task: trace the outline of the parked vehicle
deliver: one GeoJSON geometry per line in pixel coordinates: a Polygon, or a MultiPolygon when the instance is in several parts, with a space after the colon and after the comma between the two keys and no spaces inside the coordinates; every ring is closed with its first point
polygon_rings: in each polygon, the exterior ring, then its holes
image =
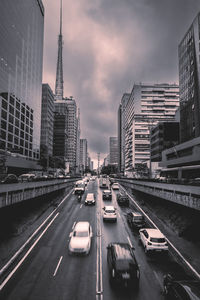
{"type": "Polygon", "coordinates": [[[106,206],[102,209],[104,210],[103,215],[103,221],[110,221],[115,222],[117,221],[117,217],[116,210],[114,206],[106,206]]]}
{"type": "Polygon", "coordinates": [[[139,230],[140,238],[142,244],[143,244],[146,255],[149,251],[163,252],[161,251],[167,252],[168,250],[168,244],[165,237],[161,232],[159,229],[149,228],[144,228],[139,230]]]}
{"type": "Polygon", "coordinates": [[[137,229],[141,228],[145,226],[145,221],[144,217],[141,213],[136,211],[133,211],[131,212],[126,215],[127,219],[127,221],[129,225],[132,229],[137,229]]]}
{"type": "Polygon", "coordinates": [[[102,196],[103,200],[112,200],[112,194],[111,190],[106,190],[108,189],[104,190],[103,189],[102,196]]]}
{"type": "Polygon", "coordinates": [[[125,243],[120,243],[116,242],[118,243],[110,243],[107,247],[107,260],[110,278],[111,284],[115,283],[119,285],[121,285],[125,287],[134,287],[137,289],[139,286],[140,272],[139,267],[137,261],[133,252],[133,248],[131,248],[129,244],[125,243]]]}
{"type": "Polygon", "coordinates": [[[4,184],[14,183],[18,183],[18,177],[14,174],[9,174],[0,182],[4,184]]]}
{"type": "Polygon", "coordinates": [[[166,299],[173,300],[177,299],[178,300],[196,300],[200,299],[200,282],[195,280],[181,279],[175,279],[173,275],[168,273],[164,277],[163,284],[164,294],[166,299]]]}
{"type": "Polygon", "coordinates": [[[128,208],[129,204],[129,197],[125,194],[117,194],[117,199],[118,205],[123,206],[127,206],[128,208]]]}
{"type": "Polygon", "coordinates": [[[85,221],[83,222],[78,222],[75,226],[73,232],[70,233],[70,239],[71,237],[69,244],[69,253],[72,254],[72,253],[77,254],[87,254],[90,252],[92,233],[92,228],[89,222],[85,221]]]}
{"type": "Polygon", "coordinates": [[[94,194],[92,193],[88,193],[85,200],[85,205],[95,205],[95,201],[94,194]]]}
{"type": "Polygon", "coordinates": [[[22,182],[29,182],[34,180],[36,176],[37,175],[30,173],[26,173],[28,174],[23,174],[19,176],[19,181],[22,182]]]}

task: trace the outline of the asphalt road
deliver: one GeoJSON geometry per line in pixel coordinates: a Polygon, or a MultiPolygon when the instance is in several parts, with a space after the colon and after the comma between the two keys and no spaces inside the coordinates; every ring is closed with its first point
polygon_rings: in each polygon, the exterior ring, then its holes
{"type": "Polygon", "coordinates": [[[29,254],[0,292],[0,299],[7,300],[80,300],[88,300],[99,299],[112,300],[116,299],[123,300],[130,299],[147,300],[151,299],[155,300],[164,299],[162,292],[162,282],[164,274],[176,266],[171,256],[156,255],[146,256],[144,250],[139,241],[137,232],[132,232],[127,224],[125,216],[130,209],[119,207],[116,200],[116,195],[117,191],[112,191],[113,198],[112,201],[102,201],[102,191],[98,186],[98,180],[89,182],[86,193],[91,192],[95,193],[96,201],[96,206],[84,206],[84,200],[86,195],[84,195],[80,204],[77,200],[77,196],[72,194],[59,206],[50,220],[51,222],[45,232],[29,254]],[[107,245],[111,242],[124,242],[131,243],[135,248],[135,255],[140,267],[140,285],[138,291],[117,288],[110,285],[107,264],[107,245]],[[89,221],[93,230],[92,245],[89,255],[85,256],[77,256],[69,255],[68,251],[69,235],[72,230],[74,223],[79,221],[89,221]],[[102,219],[102,206],[112,204],[117,208],[118,219],[116,223],[104,223],[102,219]]]}

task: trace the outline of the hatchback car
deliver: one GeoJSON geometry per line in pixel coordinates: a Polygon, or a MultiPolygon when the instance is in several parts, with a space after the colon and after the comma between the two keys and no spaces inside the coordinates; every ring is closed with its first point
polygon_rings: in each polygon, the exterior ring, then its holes
{"type": "Polygon", "coordinates": [[[88,193],[85,200],[85,205],[95,205],[95,201],[94,194],[92,193],[88,193]]]}
{"type": "Polygon", "coordinates": [[[115,222],[117,221],[117,217],[116,210],[114,206],[106,206],[102,209],[104,210],[103,215],[103,221],[110,221],[115,222]]]}
{"type": "Polygon", "coordinates": [[[139,285],[140,273],[139,267],[137,261],[133,252],[133,248],[131,248],[129,244],[125,243],[110,243],[107,248],[107,260],[110,278],[111,283],[115,283],[126,287],[133,287],[138,288],[139,285]]]}
{"type": "Polygon", "coordinates": [[[112,192],[109,190],[105,190],[102,192],[102,196],[103,200],[112,200],[112,192]]]}
{"type": "Polygon", "coordinates": [[[174,300],[196,300],[200,299],[200,283],[199,281],[191,280],[175,280],[171,274],[168,274],[164,276],[164,278],[163,285],[165,298],[167,299],[174,300]]]}
{"type": "Polygon", "coordinates": [[[92,229],[89,223],[90,222],[84,221],[80,222],[78,222],[75,226],[73,232],[70,233],[70,239],[71,237],[69,244],[69,253],[80,254],[88,254],[90,250],[91,244],[92,233],[92,229]]]}
{"type": "Polygon", "coordinates": [[[134,211],[132,212],[131,212],[126,215],[127,219],[127,222],[132,229],[138,229],[144,227],[145,223],[145,221],[144,217],[140,212],[134,211]]]}
{"type": "Polygon", "coordinates": [[[145,253],[147,253],[150,251],[158,251],[156,252],[168,251],[168,244],[165,237],[161,232],[159,229],[149,228],[144,228],[139,230],[140,237],[141,243],[142,243],[144,247],[145,253]]]}
{"type": "Polygon", "coordinates": [[[115,190],[119,190],[119,184],[117,183],[113,183],[112,185],[112,189],[115,190]]]}

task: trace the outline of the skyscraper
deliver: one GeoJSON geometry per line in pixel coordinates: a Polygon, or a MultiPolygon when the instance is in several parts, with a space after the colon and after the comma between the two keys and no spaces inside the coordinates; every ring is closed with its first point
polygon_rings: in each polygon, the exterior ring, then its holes
{"type": "Polygon", "coordinates": [[[181,142],[184,142],[200,136],[200,67],[199,69],[200,61],[200,49],[199,45],[200,31],[200,14],[199,12],[192,24],[184,36],[182,40],[179,45],[178,51],[179,57],[179,74],[180,96],[180,136],[181,142]]]}
{"type": "Polygon", "coordinates": [[[110,164],[114,164],[117,165],[118,161],[118,144],[117,137],[110,137],[109,140],[109,150],[110,164]]]}
{"type": "Polygon", "coordinates": [[[1,43],[0,50],[0,136],[0,148],[12,152],[16,152],[27,158],[16,168],[29,167],[33,159],[39,159],[40,141],[41,107],[42,79],[43,53],[44,10],[44,8],[41,0],[26,0],[16,2],[11,0],[2,0],[0,3],[1,19],[0,36],[1,43]]]}
{"type": "Polygon", "coordinates": [[[62,51],[63,45],[62,28],[62,0],[60,0],[60,30],[58,38],[58,50],[57,65],[56,76],[55,93],[55,99],[58,100],[62,100],[63,98],[63,88],[64,90],[63,83],[63,66],[62,51]]]}
{"type": "Polygon", "coordinates": [[[80,139],[80,163],[81,171],[84,172],[86,168],[87,164],[87,139],[80,139]]]}

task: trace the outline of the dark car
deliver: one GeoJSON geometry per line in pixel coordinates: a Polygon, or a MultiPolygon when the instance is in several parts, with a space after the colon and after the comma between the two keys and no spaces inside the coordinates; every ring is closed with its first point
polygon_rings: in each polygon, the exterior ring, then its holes
{"type": "Polygon", "coordinates": [[[102,194],[103,201],[104,200],[112,200],[112,192],[109,190],[104,190],[102,194]]]}
{"type": "Polygon", "coordinates": [[[18,183],[18,177],[14,174],[9,174],[0,182],[3,183],[7,184],[12,183],[18,183]]]}
{"type": "Polygon", "coordinates": [[[137,289],[139,286],[140,272],[139,267],[134,254],[133,252],[133,248],[131,248],[129,244],[125,243],[110,243],[107,247],[107,260],[111,284],[115,283],[121,286],[128,287],[134,287],[137,289]]]}
{"type": "Polygon", "coordinates": [[[175,300],[196,300],[200,299],[200,283],[199,281],[191,280],[185,279],[187,280],[177,280],[170,274],[168,274],[164,276],[163,286],[164,288],[164,294],[166,299],[175,300]]]}
{"type": "Polygon", "coordinates": [[[132,229],[139,229],[145,226],[145,221],[144,217],[140,212],[134,211],[129,213],[125,216],[127,217],[127,221],[129,225],[132,229]]]}
{"type": "Polygon", "coordinates": [[[117,201],[120,206],[125,206],[129,207],[129,198],[126,194],[122,195],[124,194],[117,194],[117,201]]]}

